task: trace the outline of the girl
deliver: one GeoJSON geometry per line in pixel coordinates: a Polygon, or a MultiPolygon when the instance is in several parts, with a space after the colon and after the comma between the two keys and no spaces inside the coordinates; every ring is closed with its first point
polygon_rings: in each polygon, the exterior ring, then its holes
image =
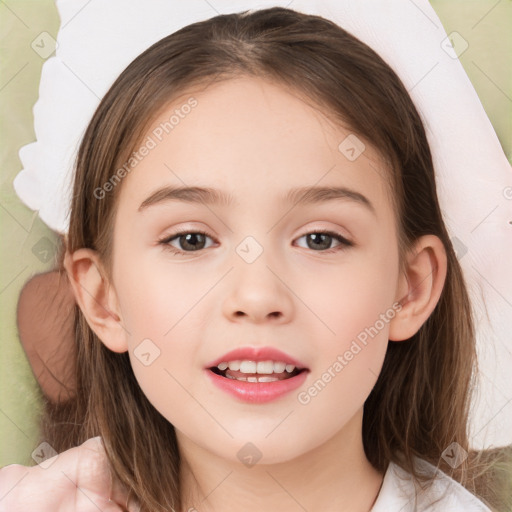
{"type": "Polygon", "coordinates": [[[316,510],[427,510],[490,510],[459,483],[485,498],[474,477],[478,461],[469,451],[467,424],[475,358],[475,339],[467,290],[438,205],[432,159],[421,119],[399,78],[375,52],[331,21],[282,8],[218,16],[188,26],[154,44],[130,64],[108,91],[88,126],[77,157],[72,210],[62,273],[68,274],[77,302],[75,324],[77,381],[75,397],[55,406],[48,401],[42,439],[59,453],[100,435],[112,473],[143,511],[316,510]]]}

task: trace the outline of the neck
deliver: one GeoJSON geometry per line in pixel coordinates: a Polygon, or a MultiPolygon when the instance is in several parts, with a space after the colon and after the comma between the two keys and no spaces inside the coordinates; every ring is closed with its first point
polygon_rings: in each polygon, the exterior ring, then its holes
{"type": "Polygon", "coordinates": [[[256,464],[248,468],[239,462],[219,457],[192,442],[177,431],[181,457],[182,512],[234,512],[242,509],[247,512],[266,510],[295,510],[299,511],[332,510],[343,512],[369,512],[377,498],[384,476],[374,469],[365,456],[362,440],[362,408],[339,432],[319,446],[288,461],[275,464],[256,464]]]}

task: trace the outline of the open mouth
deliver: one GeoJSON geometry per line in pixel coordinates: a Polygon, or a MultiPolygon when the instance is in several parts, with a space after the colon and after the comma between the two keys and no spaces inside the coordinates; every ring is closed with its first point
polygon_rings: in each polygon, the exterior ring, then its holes
{"type": "Polygon", "coordinates": [[[212,383],[223,391],[233,396],[238,400],[248,403],[259,404],[279,399],[304,384],[310,369],[300,366],[295,366],[288,356],[288,361],[268,360],[228,359],[220,362],[211,363],[204,368],[212,383]]]}

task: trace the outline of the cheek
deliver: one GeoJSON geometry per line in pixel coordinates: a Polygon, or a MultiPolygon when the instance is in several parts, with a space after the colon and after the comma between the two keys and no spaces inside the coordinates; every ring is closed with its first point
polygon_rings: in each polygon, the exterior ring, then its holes
{"type": "Polygon", "coordinates": [[[382,268],[363,265],[350,267],[350,272],[342,272],[338,278],[332,277],[329,284],[330,291],[316,304],[323,322],[318,322],[313,335],[319,342],[314,367],[305,384],[296,394],[299,416],[303,421],[303,429],[318,430],[319,441],[328,439],[343,427],[360,410],[375,384],[382,367],[388,344],[389,323],[397,312],[393,306],[392,279],[379,272],[382,268]],[[319,422],[328,417],[333,420],[319,426],[319,422]]]}
{"type": "Polygon", "coordinates": [[[199,279],[189,272],[165,271],[165,266],[146,265],[127,260],[117,268],[119,284],[117,288],[122,316],[126,328],[130,359],[132,368],[139,385],[149,401],[171,423],[179,425],[184,412],[190,405],[190,394],[186,391],[191,389],[191,368],[199,369],[198,350],[204,331],[204,319],[205,313],[202,307],[201,299],[212,286],[207,279],[199,279]]]}
{"type": "Polygon", "coordinates": [[[354,413],[364,402],[374,385],[380,372],[387,348],[390,321],[396,316],[397,306],[393,307],[398,273],[398,253],[389,247],[385,250],[377,247],[373,250],[355,252],[337,267],[316,266],[315,279],[308,280],[309,285],[302,288],[301,292],[311,310],[319,314],[311,323],[310,337],[317,340],[318,350],[313,371],[307,384],[296,397],[302,406],[311,405],[310,409],[321,415],[328,412],[329,407],[338,407],[341,415],[354,413]]]}
{"type": "Polygon", "coordinates": [[[194,274],[183,272],[179,265],[173,265],[157,264],[153,261],[140,259],[126,260],[118,266],[117,287],[121,312],[127,327],[133,337],[138,336],[161,338],[178,326],[180,321],[199,299],[203,292],[201,283],[196,280],[192,282],[194,274]]]}
{"type": "Polygon", "coordinates": [[[378,330],[382,332],[384,338],[387,334],[389,321],[382,324],[382,315],[387,315],[386,321],[395,313],[393,308],[398,274],[398,252],[388,247],[385,251],[376,246],[373,250],[355,250],[341,259],[338,265],[321,265],[312,262],[311,268],[302,268],[303,273],[314,277],[297,281],[297,294],[315,315],[305,312],[308,316],[312,317],[311,326],[316,332],[315,338],[325,340],[327,351],[340,350],[349,345],[351,341],[359,336],[363,339],[365,330],[377,325],[378,330]]]}

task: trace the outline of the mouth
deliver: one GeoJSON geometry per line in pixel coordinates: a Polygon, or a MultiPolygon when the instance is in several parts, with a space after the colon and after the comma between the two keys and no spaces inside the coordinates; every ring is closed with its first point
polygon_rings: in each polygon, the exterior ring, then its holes
{"type": "Polygon", "coordinates": [[[297,359],[271,346],[263,347],[255,347],[248,346],[235,349],[211,361],[204,368],[210,382],[219,389],[240,401],[248,403],[260,404],[276,400],[287,395],[305,383],[309,369],[297,359]]]}
{"type": "Polygon", "coordinates": [[[210,366],[205,369],[211,383],[219,389],[242,402],[256,404],[261,404],[276,400],[287,395],[305,383],[309,369],[297,367],[290,363],[268,360],[264,361],[242,360],[236,360],[227,362],[222,362],[214,366],[210,366]]]}

